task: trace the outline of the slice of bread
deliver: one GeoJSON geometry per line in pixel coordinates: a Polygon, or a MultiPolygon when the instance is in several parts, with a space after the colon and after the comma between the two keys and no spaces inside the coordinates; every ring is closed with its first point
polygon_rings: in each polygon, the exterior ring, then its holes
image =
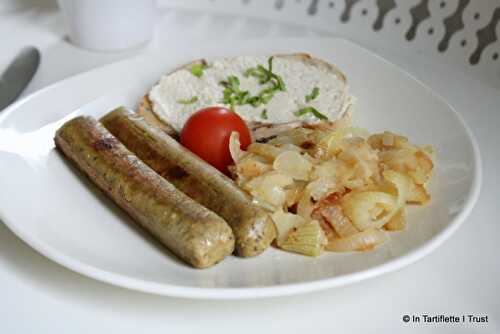
{"type": "Polygon", "coordinates": [[[168,122],[164,120],[159,118],[154,112],[150,101],[148,95],[145,95],[140,102],[137,110],[137,114],[141,116],[149,123],[159,128],[169,135],[175,138],[178,138],[178,133],[168,122]]]}
{"type": "MultiPolygon", "coordinates": [[[[303,53],[273,56],[273,72],[282,77],[287,91],[277,91],[268,103],[255,107],[249,104],[234,106],[234,110],[253,128],[258,128],[262,125],[269,126],[278,123],[300,124],[304,123],[316,123],[320,121],[313,113],[307,113],[297,117],[296,112],[307,107],[312,107],[327,117],[330,122],[343,120],[343,122],[350,121],[353,99],[348,90],[345,75],[335,66],[327,62],[303,53]],[[319,93],[314,99],[306,101],[306,96],[310,96],[316,86],[319,93]]],[[[260,84],[256,78],[244,76],[247,70],[258,65],[268,68],[269,57],[257,56],[246,56],[242,57],[226,58],[211,61],[201,59],[182,66],[163,76],[140,103],[138,113],[171,135],[180,130],[187,118],[199,109],[211,106],[228,106],[223,103],[223,88],[220,83],[232,75],[239,78],[241,90],[247,91],[253,96],[268,86],[260,84]],[[199,63],[206,67],[201,77],[196,77],[190,70],[199,63]],[[191,103],[182,103],[191,99],[197,100],[191,103]]]]}
{"type": "MultiPolygon", "coordinates": [[[[153,111],[153,106],[148,94],[144,95],[139,104],[137,108],[137,114],[141,116],[149,123],[159,128],[174,138],[178,138],[179,133],[169,122],[165,117],[160,116],[153,111]]],[[[179,70],[186,69],[191,69],[193,65],[199,64],[206,66],[207,64],[206,60],[202,59],[199,59],[183,65],[177,68],[169,73],[172,74],[179,70]]]]}

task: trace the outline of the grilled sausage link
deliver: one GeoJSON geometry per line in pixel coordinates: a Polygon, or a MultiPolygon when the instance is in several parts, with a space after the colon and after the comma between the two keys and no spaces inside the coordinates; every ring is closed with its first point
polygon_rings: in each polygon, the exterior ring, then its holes
{"type": "Polygon", "coordinates": [[[64,124],[57,132],[55,138],[56,146],[103,191],[115,202],[164,245],[183,260],[197,268],[206,268],[220,261],[234,251],[234,237],[231,229],[223,219],[184,194],[142,162],[100,124],[90,117],[77,117],[64,124]]]}
{"type": "Polygon", "coordinates": [[[144,119],[133,112],[122,107],[107,114],[101,120],[104,126],[133,152],[148,165],[187,195],[224,218],[232,228],[236,241],[236,254],[245,257],[258,255],[268,248],[275,237],[276,233],[274,225],[267,212],[253,204],[250,197],[243,191],[229,178],[199,158],[172,138],[157,128],[148,123],[144,119]]]}

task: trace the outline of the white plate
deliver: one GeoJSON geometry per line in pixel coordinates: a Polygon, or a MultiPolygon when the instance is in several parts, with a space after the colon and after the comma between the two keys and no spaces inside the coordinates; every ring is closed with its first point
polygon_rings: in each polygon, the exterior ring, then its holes
{"type": "Polygon", "coordinates": [[[479,151],[471,133],[458,114],[440,98],[407,74],[375,55],[349,42],[338,39],[268,39],[227,45],[178,44],[165,51],[147,55],[82,74],[46,88],[19,102],[0,114],[0,218],[22,239],[45,256],[77,272],[112,284],[148,292],[180,297],[221,299],[238,298],[254,298],[294,294],[348,284],[400,268],[426,255],[453,233],[471,210],[479,192],[481,176],[479,151]],[[438,155],[435,177],[430,189],[434,199],[428,206],[409,209],[409,227],[404,232],[392,233],[392,240],[373,252],[344,254],[327,253],[319,258],[310,258],[270,249],[260,256],[249,259],[230,257],[215,267],[204,270],[193,269],[182,263],[137,228],[134,223],[64,160],[55,149],[52,138],[56,129],[66,120],[80,114],[99,116],[119,105],[134,107],[145,92],[157,81],[161,74],[193,59],[246,54],[268,54],[306,51],[337,64],[346,74],[353,93],[359,98],[354,122],[373,131],[388,129],[404,134],[417,143],[430,143],[436,147],[438,155]]]}

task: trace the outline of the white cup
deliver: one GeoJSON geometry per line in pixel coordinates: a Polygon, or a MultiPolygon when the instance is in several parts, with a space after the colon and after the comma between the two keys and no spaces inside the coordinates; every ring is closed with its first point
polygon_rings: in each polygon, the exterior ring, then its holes
{"type": "Polygon", "coordinates": [[[156,14],[155,0],[59,0],[59,5],[65,15],[70,41],[76,45],[86,49],[98,51],[118,51],[141,46],[151,40],[156,14]]]}
{"type": "Polygon", "coordinates": [[[8,13],[12,13],[26,8],[26,5],[22,2],[18,0],[1,0],[0,3],[0,14],[8,13]]]}

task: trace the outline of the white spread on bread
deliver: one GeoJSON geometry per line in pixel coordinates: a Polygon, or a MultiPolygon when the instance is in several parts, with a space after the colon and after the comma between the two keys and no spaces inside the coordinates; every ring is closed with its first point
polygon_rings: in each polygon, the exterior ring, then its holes
{"type": "MultiPolygon", "coordinates": [[[[304,59],[304,55],[288,55],[273,57],[273,72],[282,78],[286,86],[286,91],[277,91],[268,103],[257,107],[247,104],[234,106],[234,110],[247,122],[282,123],[300,120],[313,123],[320,120],[313,114],[307,113],[299,117],[295,114],[303,108],[310,107],[314,108],[333,121],[341,118],[352,105],[352,98],[348,92],[344,77],[339,71],[329,64],[309,58],[304,59]],[[319,87],[319,95],[307,103],[305,97],[310,94],[315,87],[319,87]],[[267,118],[262,117],[264,108],[267,118]]],[[[254,76],[245,77],[244,73],[250,68],[261,65],[267,68],[269,56],[241,56],[239,57],[219,59],[208,63],[201,76],[194,76],[189,66],[180,69],[162,77],[158,84],[154,86],[149,95],[154,111],[159,117],[163,118],[177,130],[181,130],[184,124],[191,115],[202,108],[213,106],[226,106],[223,102],[223,94],[224,88],[219,82],[227,80],[229,76],[235,76],[239,78],[241,90],[249,91],[251,96],[258,95],[263,87],[254,76]],[[182,103],[178,101],[194,101],[191,103],[182,103]]]]}

